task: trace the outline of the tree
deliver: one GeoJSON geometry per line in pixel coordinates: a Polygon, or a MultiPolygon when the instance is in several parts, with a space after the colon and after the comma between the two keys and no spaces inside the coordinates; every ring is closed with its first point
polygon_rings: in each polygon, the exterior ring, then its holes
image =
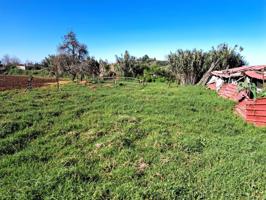
{"type": "Polygon", "coordinates": [[[119,67],[119,71],[120,71],[122,76],[129,77],[133,76],[134,75],[133,72],[133,68],[136,62],[136,58],[132,56],[130,56],[129,52],[126,50],[123,56],[122,54],[121,57],[116,56],[116,60],[119,67]]]}
{"type": "Polygon", "coordinates": [[[197,84],[195,83],[205,84],[208,79],[209,75],[212,70],[221,70],[236,67],[242,66],[246,63],[243,57],[240,53],[244,49],[241,47],[238,48],[237,44],[232,48],[225,44],[221,44],[207,52],[200,50],[195,49],[191,51],[189,50],[185,50],[180,49],[175,52],[168,55],[168,60],[170,65],[170,69],[175,76],[177,80],[178,80],[183,84],[197,84]]]}
{"type": "Polygon", "coordinates": [[[199,79],[202,75],[204,71],[204,63],[206,56],[206,54],[201,50],[197,50],[195,49],[191,51],[189,50],[184,50],[180,49],[175,52],[177,53],[170,53],[168,56],[168,60],[170,64],[170,69],[175,76],[177,81],[181,82],[183,84],[195,84],[199,79]]]}
{"type": "Polygon", "coordinates": [[[149,56],[147,54],[145,55],[141,58],[142,62],[146,62],[150,60],[149,56]]]}
{"type": "Polygon", "coordinates": [[[43,59],[42,62],[43,67],[49,69],[50,70],[52,68],[53,64],[53,60],[55,56],[56,55],[49,55],[43,59]]]}
{"type": "Polygon", "coordinates": [[[81,43],[78,41],[75,33],[71,31],[72,32],[70,32],[64,36],[64,38],[63,43],[59,45],[58,49],[60,54],[65,54],[70,56],[73,64],[79,63],[85,60],[86,60],[88,53],[87,47],[86,45],[81,43]]]}
{"type": "Polygon", "coordinates": [[[52,73],[54,76],[57,72],[60,76],[63,72],[68,72],[69,68],[69,67],[71,64],[71,58],[68,56],[64,54],[60,54],[56,55],[49,55],[43,59],[42,64],[45,68],[49,68],[47,69],[52,72],[52,73]]]}
{"type": "Polygon", "coordinates": [[[212,49],[208,52],[207,57],[205,64],[205,72],[201,79],[198,83],[199,84],[205,85],[207,82],[211,73],[211,71],[216,70],[222,70],[237,67],[239,67],[247,64],[244,58],[241,54],[241,53],[244,49],[240,46],[236,45],[232,48],[227,44],[224,43],[217,46],[216,48],[212,47],[212,49]]]}
{"type": "Polygon", "coordinates": [[[242,66],[246,64],[246,62],[244,58],[241,54],[241,53],[244,49],[240,46],[236,45],[232,48],[227,44],[224,43],[217,46],[216,48],[212,47],[212,48],[208,53],[208,57],[206,60],[206,65],[210,66],[212,62],[213,64],[219,60],[221,61],[217,64],[216,70],[220,70],[227,69],[231,68],[238,67],[242,66]]]}
{"type": "Polygon", "coordinates": [[[72,80],[74,81],[79,74],[82,80],[83,74],[83,64],[82,63],[86,61],[88,57],[88,52],[87,47],[86,45],[79,42],[77,38],[75,33],[72,31],[65,35],[62,44],[59,45],[58,50],[60,55],[64,55],[65,56],[61,56],[61,59],[65,58],[67,60],[63,63],[66,65],[63,66],[64,70],[65,71],[72,75],[72,80]]]}
{"type": "Polygon", "coordinates": [[[105,60],[100,59],[99,61],[100,69],[100,74],[102,74],[102,76],[109,76],[110,75],[111,67],[107,60],[103,61],[105,60]]]}
{"type": "Polygon", "coordinates": [[[97,76],[99,76],[100,72],[100,65],[98,61],[93,57],[88,57],[86,61],[83,64],[82,72],[83,70],[85,74],[85,75],[95,78],[97,76]]]}
{"type": "MultiPolygon", "coordinates": [[[[69,67],[63,67],[63,69],[67,72],[72,75],[72,80],[74,81],[76,77],[80,76],[80,81],[82,81],[85,76],[88,77],[92,77],[94,78],[100,74],[100,65],[98,61],[93,57],[87,57],[87,60],[85,60],[79,63],[73,64],[66,64],[64,65],[69,67]]],[[[63,58],[66,60],[67,60],[67,58],[63,58]]],[[[70,60],[72,59],[68,57],[70,60]]]]}
{"type": "Polygon", "coordinates": [[[67,65],[68,67],[71,63],[71,58],[69,56],[62,54],[58,54],[60,55],[50,55],[44,59],[43,64],[44,62],[44,65],[48,67],[48,68],[52,73],[55,77],[57,82],[57,87],[59,90],[59,78],[62,73],[65,72],[66,68],[67,65]]]}
{"type": "Polygon", "coordinates": [[[21,63],[20,59],[15,56],[12,57],[7,54],[5,55],[4,55],[1,61],[2,61],[3,65],[7,66],[11,66],[20,64],[21,63]]]}

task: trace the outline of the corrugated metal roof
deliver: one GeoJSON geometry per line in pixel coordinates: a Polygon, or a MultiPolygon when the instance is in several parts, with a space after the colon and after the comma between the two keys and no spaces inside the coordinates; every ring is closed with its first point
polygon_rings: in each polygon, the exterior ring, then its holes
{"type": "Polygon", "coordinates": [[[259,73],[255,71],[246,71],[245,74],[246,75],[252,78],[253,78],[261,80],[266,80],[266,74],[265,73],[263,74],[264,73],[259,73]]]}
{"type": "Polygon", "coordinates": [[[228,70],[214,71],[212,73],[213,75],[225,78],[227,78],[235,76],[242,76],[245,74],[241,74],[247,71],[258,71],[264,69],[266,69],[266,65],[258,65],[256,66],[245,66],[229,69],[228,70]]]}
{"type": "Polygon", "coordinates": [[[248,122],[253,124],[257,126],[266,126],[266,98],[262,98],[258,99],[246,99],[238,103],[235,107],[235,111],[248,122]]]}

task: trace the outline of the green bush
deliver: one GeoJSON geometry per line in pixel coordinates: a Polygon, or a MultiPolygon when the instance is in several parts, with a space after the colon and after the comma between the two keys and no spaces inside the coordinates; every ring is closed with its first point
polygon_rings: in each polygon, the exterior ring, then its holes
{"type": "Polygon", "coordinates": [[[31,75],[45,77],[50,76],[50,72],[46,69],[36,70],[25,70],[19,69],[15,67],[13,67],[9,69],[6,73],[6,74],[11,75],[31,75]]]}
{"type": "Polygon", "coordinates": [[[152,65],[151,67],[144,70],[144,72],[143,79],[144,77],[145,81],[150,82],[166,82],[168,78],[168,73],[166,69],[162,67],[156,65],[152,65]]]}

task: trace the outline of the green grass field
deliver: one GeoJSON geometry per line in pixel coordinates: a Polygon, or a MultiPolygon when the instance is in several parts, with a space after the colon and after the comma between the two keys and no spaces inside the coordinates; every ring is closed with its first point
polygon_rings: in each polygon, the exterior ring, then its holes
{"type": "Polygon", "coordinates": [[[54,89],[42,88],[36,89],[31,92],[17,91],[0,92],[0,199],[182,199],[266,199],[266,128],[257,128],[247,124],[240,118],[233,113],[234,102],[218,97],[215,92],[198,87],[174,87],[168,88],[166,84],[153,83],[144,87],[131,83],[126,83],[122,86],[106,85],[92,89],[84,86],[72,84],[63,86],[59,93],[54,89]]]}

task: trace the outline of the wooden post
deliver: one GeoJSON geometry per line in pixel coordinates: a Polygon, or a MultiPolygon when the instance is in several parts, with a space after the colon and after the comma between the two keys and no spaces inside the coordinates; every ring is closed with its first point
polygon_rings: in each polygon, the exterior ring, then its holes
{"type": "Polygon", "coordinates": [[[59,78],[57,74],[56,76],[57,88],[57,90],[61,89],[58,87],[60,87],[59,84],[59,78]]]}
{"type": "Polygon", "coordinates": [[[33,76],[31,75],[30,74],[27,82],[27,89],[25,89],[31,91],[32,90],[32,86],[33,76]]]}

